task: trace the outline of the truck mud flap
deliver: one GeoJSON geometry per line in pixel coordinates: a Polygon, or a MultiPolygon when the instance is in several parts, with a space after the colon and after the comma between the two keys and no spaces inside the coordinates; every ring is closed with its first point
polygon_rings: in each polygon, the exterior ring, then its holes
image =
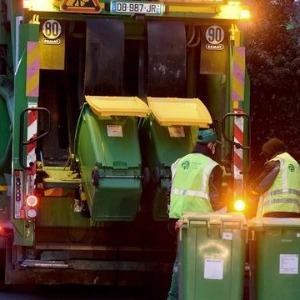
{"type": "Polygon", "coordinates": [[[124,48],[125,30],[123,21],[106,19],[96,20],[89,19],[86,23],[86,56],[85,83],[84,81],[86,95],[118,95],[122,94],[123,76],[124,48]]]}
{"type": "Polygon", "coordinates": [[[153,21],[147,23],[148,45],[148,95],[162,97],[185,97],[186,75],[186,37],[184,24],[179,22],[165,22],[153,21]]]}

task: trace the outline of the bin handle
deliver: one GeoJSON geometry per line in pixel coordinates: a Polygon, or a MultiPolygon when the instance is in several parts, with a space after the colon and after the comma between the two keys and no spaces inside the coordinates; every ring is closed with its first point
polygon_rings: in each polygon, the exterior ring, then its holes
{"type": "Polygon", "coordinates": [[[229,220],[231,221],[227,220],[223,220],[222,223],[222,225],[223,229],[225,225],[226,227],[226,223],[228,223],[227,226],[230,224],[236,223],[237,225],[238,223],[238,228],[242,229],[245,225],[245,222],[241,220],[229,220]]]}
{"type": "Polygon", "coordinates": [[[209,227],[209,223],[208,220],[201,220],[194,218],[189,218],[187,224],[186,222],[186,227],[188,228],[193,225],[207,225],[205,226],[209,227]]]}
{"type": "Polygon", "coordinates": [[[193,218],[189,218],[188,221],[185,226],[187,228],[194,225],[204,225],[207,227],[208,235],[209,236],[211,236],[211,232],[212,226],[216,226],[215,227],[219,226],[219,237],[222,238],[222,233],[224,232],[224,228],[230,224],[232,224],[230,225],[236,224],[236,229],[245,229],[245,222],[242,220],[224,220],[216,219],[212,221],[214,222],[210,222],[210,220],[201,220],[191,217],[193,218]]]}
{"type": "MultiPolygon", "coordinates": [[[[221,222],[217,222],[213,223],[214,222],[209,222],[209,220],[200,220],[195,218],[191,218],[187,224],[186,228],[187,227],[188,228],[192,225],[204,225],[208,228],[207,229],[208,236],[211,236],[211,227],[213,226],[217,227],[218,225],[220,228],[220,232],[222,232],[222,224],[221,222]]],[[[219,233],[219,237],[221,236],[219,233]]]]}

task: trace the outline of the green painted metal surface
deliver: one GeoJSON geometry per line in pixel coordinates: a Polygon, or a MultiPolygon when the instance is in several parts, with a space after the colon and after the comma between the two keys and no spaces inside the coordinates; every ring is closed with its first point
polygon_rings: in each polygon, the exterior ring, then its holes
{"type": "Polygon", "coordinates": [[[32,222],[24,222],[24,220],[13,219],[14,235],[14,239],[13,241],[14,245],[31,246],[33,246],[35,242],[35,229],[34,231],[35,224],[32,222]]]}
{"type": "MultiPolygon", "coordinates": [[[[20,32],[19,55],[20,60],[15,72],[14,83],[15,88],[14,93],[14,100],[18,99],[17,100],[18,105],[14,105],[13,117],[14,127],[13,133],[12,158],[12,169],[20,169],[19,151],[20,149],[20,115],[23,110],[27,107],[26,86],[26,69],[27,51],[26,49],[27,45],[27,41],[38,41],[39,28],[39,24],[21,24],[19,28],[20,32]]],[[[34,224],[33,222],[26,222],[22,220],[13,219],[13,225],[16,229],[14,237],[14,245],[24,245],[29,246],[33,245],[35,237],[34,224]]]]}
{"type": "Polygon", "coordinates": [[[0,118],[1,122],[0,131],[1,142],[0,145],[0,174],[5,171],[8,171],[11,165],[11,124],[7,108],[4,99],[0,97],[0,118]]]}
{"type": "Polygon", "coordinates": [[[141,157],[138,136],[137,121],[135,117],[120,117],[102,118],[92,113],[88,105],[83,106],[77,127],[75,142],[75,153],[78,158],[85,191],[92,219],[96,221],[105,220],[133,220],[138,210],[141,192],[141,157]],[[94,186],[92,180],[92,171],[96,165],[99,171],[100,177],[99,186],[94,186]],[[114,127],[121,136],[108,136],[108,130],[114,131],[114,127]]]}
{"type": "Polygon", "coordinates": [[[244,273],[245,255],[247,230],[245,218],[242,216],[223,214],[207,213],[209,214],[186,214],[184,217],[184,225],[181,231],[180,252],[181,264],[179,270],[180,294],[182,299],[196,300],[201,299],[207,299],[214,300],[225,299],[238,300],[243,299],[244,273]]]}
{"type": "Polygon", "coordinates": [[[90,219],[83,216],[78,212],[74,212],[74,198],[65,196],[66,197],[42,197],[40,200],[39,210],[38,211],[37,226],[56,227],[71,227],[69,228],[76,227],[84,228],[90,226],[90,219]]]}
{"type": "MultiPolygon", "coordinates": [[[[20,27],[20,48],[19,46],[20,59],[18,67],[15,73],[14,83],[15,87],[14,95],[14,99],[17,99],[17,102],[19,104],[14,106],[14,112],[13,117],[14,121],[13,142],[12,152],[13,160],[13,168],[20,168],[19,154],[20,146],[20,116],[22,111],[27,108],[28,102],[33,98],[26,98],[26,78],[27,56],[27,41],[38,41],[39,37],[39,24],[21,24],[20,27]]],[[[21,137],[22,141],[28,137],[21,137]]]]}

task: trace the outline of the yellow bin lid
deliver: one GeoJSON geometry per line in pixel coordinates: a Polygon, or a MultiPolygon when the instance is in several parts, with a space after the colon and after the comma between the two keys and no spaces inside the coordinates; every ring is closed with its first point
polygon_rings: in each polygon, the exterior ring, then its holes
{"type": "Polygon", "coordinates": [[[130,116],[143,117],[147,116],[150,112],[150,110],[146,103],[137,97],[125,97],[107,96],[89,96],[85,96],[87,102],[91,108],[94,113],[100,116],[130,116]]]}
{"type": "Polygon", "coordinates": [[[211,115],[206,107],[203,103],[199,98],[169,98],[147,97],[148,106],[149,106],[155,118],[160,125],[167,126],[181,125],[184,126],[197,126],[201,128],[208,128],[212,121],[211,115]]]}

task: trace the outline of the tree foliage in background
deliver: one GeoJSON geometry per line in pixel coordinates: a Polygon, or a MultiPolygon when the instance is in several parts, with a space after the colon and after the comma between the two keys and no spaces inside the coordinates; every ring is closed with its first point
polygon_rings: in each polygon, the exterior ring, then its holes
{"type": "Polygon", "coordinates": [[[252,19],[246,34],[246,62],[250,78],[251,92],[251,132],[252,154],[253,159],[259,154],[262,145],[267,139],[275,136],[285,141],[289,147],[291,153],[299,160],[300,148],[300,49],[299,2],[290,0],[252,0],[250,5],[252,12],[252,19]]]}

